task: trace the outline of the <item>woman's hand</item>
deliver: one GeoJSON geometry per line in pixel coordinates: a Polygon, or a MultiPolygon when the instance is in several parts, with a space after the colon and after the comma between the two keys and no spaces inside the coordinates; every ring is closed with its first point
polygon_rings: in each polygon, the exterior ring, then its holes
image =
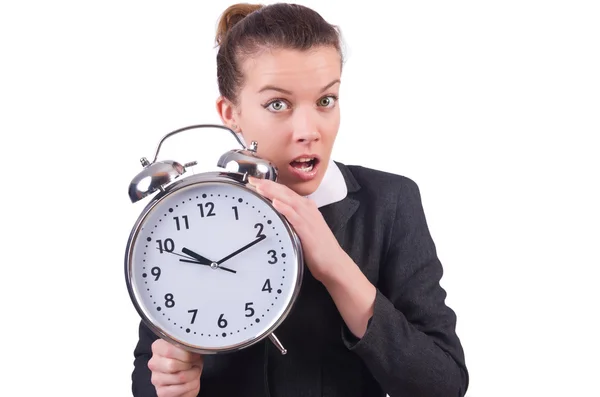
{"type": "Polygon", "coordinates": [[[159,338],[152,345],[152,356],[147,365],[152,372],[151,381],[155,388],[159,397],[196,397],[200,389],[200,378],[203,367],[203,359],[201,355],[189,352],[171,344],[164,340],[159,338]]]}
{"type": "Polygon", "coordinates": [[[271,200],[275,209],[285,216],[297,233],[303,245],[303,252],[306,263],[313,276],[322,282],[331,277],[343,263],[346,263],[346,254],[340,246],[323,217],[315,203],[311,200],[301,196],[286,186],[272,181],[250,177],[248,182],[256,188],[258,193],[271,200]]]}
{"type": "Polygon", "coordinates": [[[326,287],[350,331],[358,338],[362,338],[367,328],[368,322],[373,314],[376,289],[342,248],[337,241],[316,205],[313,201],[299,195],[284,185],[268,180],[259,180],[255,178],[249,178],[250,183],[255,186],[258,192],[272,201],[274,207],[287,218],[296,231],[303,245],[303,251],[306,263],[313,276],[326,287]]]}

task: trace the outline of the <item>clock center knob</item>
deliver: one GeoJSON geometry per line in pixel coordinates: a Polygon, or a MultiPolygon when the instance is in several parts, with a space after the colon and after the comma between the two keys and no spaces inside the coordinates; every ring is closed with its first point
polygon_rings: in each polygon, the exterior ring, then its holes
{"type": "Polygon", "coordinates": [[[212,264],[210,265],[213,270],[218,268],[218,264],[216,262],[212,262],[214,263],[210,263],[212,264]]]}

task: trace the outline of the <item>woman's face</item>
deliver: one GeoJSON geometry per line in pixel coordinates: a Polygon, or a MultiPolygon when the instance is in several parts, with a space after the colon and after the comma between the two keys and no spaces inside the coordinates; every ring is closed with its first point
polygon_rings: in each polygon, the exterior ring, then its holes
{"type": "Polygon", "coordinates": [[[278,168],[279,182],[286,185],[301,195],[308,195],[316,190],[324,175],[340,123],[340,110],[337,102],[341,75],[340,55],[335,48],[323,47],[309,51],[283,50],[267,50],[254,57],[247,58],[242,65],[244,84],[239,93],[237,107],[221,97],[217,102],[217,107],[224,123],[231,127],[235,125],[248,145],[253,140],[258,142],[258,155],[273,162],[278,168]]]}

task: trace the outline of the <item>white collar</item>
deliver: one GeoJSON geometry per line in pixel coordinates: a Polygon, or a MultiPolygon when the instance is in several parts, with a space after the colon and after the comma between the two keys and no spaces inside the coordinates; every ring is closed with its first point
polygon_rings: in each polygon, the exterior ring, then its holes
{"type": "Polygon", "coordinates": [[[312,200],[320,207],[340,201],[346,197],[348,192],[345,180],[337,164],[332,160],[330,160],[327,167],[325,174],[318,188],[311,194],[306,197],[312,200]]]}

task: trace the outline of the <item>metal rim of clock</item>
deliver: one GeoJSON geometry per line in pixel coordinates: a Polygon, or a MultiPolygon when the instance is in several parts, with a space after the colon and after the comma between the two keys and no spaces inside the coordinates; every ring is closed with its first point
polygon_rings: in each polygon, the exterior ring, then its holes
{"type": "Polygon", "coordinates": [[[245,185],[240,185],[239,181],[223,173],[209,172],[191,176],[172,184],[154,198],[144,209],[138,218],[130,234],[127,244],[125,262],[125,275],[128,292],[134,307],[145,323],[158,335],[176,345],[187,350],[202,354],[217,354],[238,351],[259,342],[268,337],[285,355],[285,351],[274,334],[275,329],[286,319],[299,295],[304,273],[304,258],[299,237],[285,217],[275,210],[274,214],[279,217],[292,241],[293,252],[296,264],[296,280],[292,295],[281,315],[267,328],[263,332],[244,342],[225,348],[207,349],[190,345],[165,332],[154,324],[145,308],[140,305],[141,298],[133,282],[133,250],[138,237],[141,231],[141,226],[157,205],[165,198],[176,192],[181,191],[185,188],[204,183],[228,183],[245,189],[262,201],[270,205],[270,201],[261,195],[252,187],[245,185]]]}

